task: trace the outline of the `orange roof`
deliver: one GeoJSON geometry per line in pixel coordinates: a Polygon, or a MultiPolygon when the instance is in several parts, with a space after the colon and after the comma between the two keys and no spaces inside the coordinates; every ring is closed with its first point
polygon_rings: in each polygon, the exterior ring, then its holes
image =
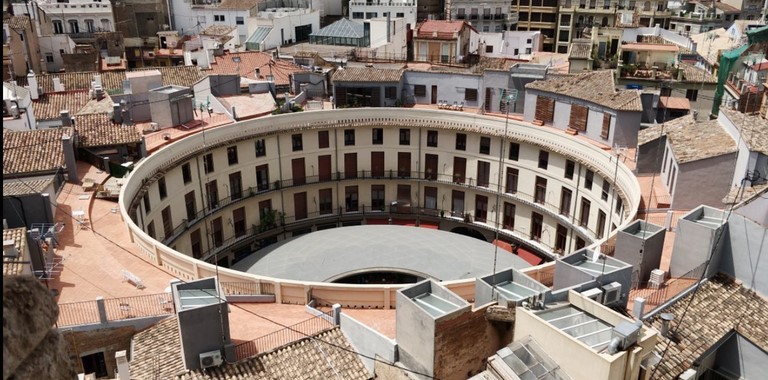
{"type": "Polygon", "coordinates": [[[203,71],[208,74],[236,74],[239,72],[242,77],[250,79],[258,79],[265,80],[267,75],[273,74],[276,86],[285,86],[290,84],[289,76],[294,73],[307,71],[292,63],[279,60],[273,60],[271,54],[257,51],[248,51],[237,53],[227,53],[221,56],[215,56],[215,63],[211,65],[211,69],[203,71]],[[260,69],[258,78],[255,74],[257,68],[260,69]],[[235,57],[239,57],[240,63],[235,62],[235,57]],[[273,63],[270,69],[271,60],[273,63]]]}
{"type": "Polygon", "coordinates": [[[766,62],[757,63],[751,66],[751,69],[755,71],[759,71],[768,70],[768,61],[764,61],[766,62]]]}
{"type": "Polygon", "coordinates": [[[660,102],[659,107],[662,108],[672,109],[689,110],[691,109],[690,102],[687,98],[677,97],[670,97],[660,97],[660,102]]]}
{"type": "Polygon", "coordinates": [[[424,22],[418,27],[417,38],[453,39],[453,32],[461,32],[466,27],[474,29],[472,26],[465,21],[428,20],[424,22]]]}
{"type": "Polygon", "coordinates": [[[635,43],[629,43],[627,44],[622,44],[621,48],[625,51],[657,51],[678,52],[680,48],[676,45],[668,44],[657,44],[635,43]]]}

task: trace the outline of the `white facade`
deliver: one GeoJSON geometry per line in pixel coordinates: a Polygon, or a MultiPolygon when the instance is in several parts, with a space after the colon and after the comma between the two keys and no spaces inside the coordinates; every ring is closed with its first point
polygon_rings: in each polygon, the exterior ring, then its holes
{"type": "Polygon", "coordinates": [[[247,22],[249,33],[246,40],[251,38],[251,34],[255,32],[257,28],[264,27],[271,27],[272,29],[262,41],[252,41],[260,44],[259,51],[264,51],[290,43],[297,42],[296,26],[300,26],[311,25],[311,32],[316,32],[320,30],[320,12],[316,10],[288,8],[283,8],[259,12],[255,18],[249,18],[247,22]]]}
{"type": "Polygon", "coordinates": [[[60,72],[64,67],[62,54],[72,54],[75,50],[75,42],[67,35],[57,35],[43,36],[38,38],[41,56],[45,59],[44,65],[46,70],[49,72],[60,72]]]}
{"type": "Polygon", "coordinates": [[[115,27],[112,6],[109,1],[91,0],[70,0],[69,3],[58,3],[53,0],[40,1],[36,4],[45,11],[52,24],[52,30],[54,34],[73,34],[84,33],[105,32],[114,31],[115,27]]]}
{"type": "MultiPolygon", "coordinates": [[[[407,27],[405,19],[393,19],[379,18],[370,20],[370,50],[381,56],[393,56],[402,57],[407,54],[407,27]]],[[[369,49],[361,48],[364,51],[369,49]]]]}
{"type": "Polygon", "coordinates": [[[381,17],[401,18],[405,19],[406,26],[413,30],[416,26],[417,20],[417,0],[388,0],[370,1],[352,0],[348,3],[350,8],[349,15],[349,20],[361,23],[365,21],[381,17]]]}
{"type": "Polygon", "coordinates": [[[26,89],[12,83],[3,83],[3,95],[4,109],[8,111],[8,116],[3,118],[3,128],[16,131],[36,129],[36,122],[33,110],[30,92],[26,89]]]}
{"type": "Polygon", "coordinates": [[[482,45],[479,53],[484,56],[500,58],[531,59],[533,53],[540,51],[543,43],[543,38],[540,31],[506,31],[502,33],[480,33],[480,40],[482,45]]]}
{"type": "Polygon", "coordinates": [[[249,34],[247,19],[251,16],[251,9],[221,9],[217,3],[201,5],[202,4],[193,4],[192,0],[170,0],[172,9],[171,15],[175,29],[182,35],[195,35],[211,25],[222,25],[235,26],[237,29],[237,33],[241,41],[245,41],[249,34]]]}
{"type": "Polygon", "coordinates": [[[745,178],[747,173],[753,173],[758,172],[763,178],[768,171],[768,156],[759,152],[751,150],[746,139],[750,135],[744,136],[741,132],[728,117],[728,112],[739,112],[737,111],[721,111],[718,116],[718,122],[723,128],[734,140],[737,144],[738,152],[732,182],[732,186],[736,187],[744,185],[749,186],[751,182],[741,183],[745,178]]]}

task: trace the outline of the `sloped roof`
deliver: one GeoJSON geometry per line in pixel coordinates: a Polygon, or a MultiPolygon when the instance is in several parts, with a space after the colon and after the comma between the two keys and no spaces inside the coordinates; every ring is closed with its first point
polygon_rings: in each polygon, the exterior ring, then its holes
{"type": "Polygon", "coordinates": [[[12,176],[40,172],[53,171],[65,165],[62,141],[63,135],[72,136],[73,132],[71,127],[24,131],[3,131],[3,164],[4,178],[13,178],[12,176]],[[11,177],[6,177],[9,173],[11,177]]]}
{"type": "Polygon", "coordinates": [[[45,94],[37,100],[33,101],[32,106],[36,119],[39,121],[53,120],[60,119],[62,110],[68,110],[70,115],[78,113],[90,100],[88,92],[80,90],[81,91],[71,91],[45,94]]]}
{"type": "Polygon", "coordinates": [[[592,50],[592,45],[591,41],[574,41],[571,45],[569,52],[569,59],[590,59],[592,50]]]}
{"type": "MultiPolygon", "coordinates": [[[[739,285],[720,274],[701,285],[692,303],[692,294],[683,297],[664,310],[679,319],[672,322],[672,327],[680,341],[679,343],[670,342],[666,337],[660,337],[655,349],[657,354],[661,355],[663,350],[667,351],[657,368],[655,378],[662,380],[674,380],[683,372],[693,366],[693,361],[699,359],[701,355],[727,333],[733,329],[768,352],[768,301],[754,292],[739,285]],[[680,322],[679,318],[685,314],[686,318],[680,322]]],[[[657,313],[654,318],[645,323],[661,330],[661,318],[657,313]]]]}
{"type": "Polygon", "coordinates": [[[113,122],[108,114],[85,114],[76,116],[75,129],[78,135],[79,145],[83,147],[95,147],[110,146],[130,144],[138,144],[141,140],[141,135],[134,126],[124,126],[113,122]]]}
{"type": "Polygon", "coordinates": [[[610,70],[601,70],[569,76],[565,76],[532,82],[526,85],[526,89],[531,89],[553,93],[560,95],[579,99],[595,103],[612,109],[630,111],[643,111],[639,93],[633,90],[615,90],[614,73],[610,70]]]}
{"type": "Polygon", "coordinates": [[[668,142],[678,163],[686,163],[719,156],[738,151],[733,139],[722,127],[717,120],[709,120],[701,122],[697,122],[692,115],[687,115],[666,123],[653,126],[642,131],[638,135],[638,144],[642,145],[663,136],[667,136],[668,142]]]}
{"type": "Polygon", "coordinates": [[[681,62],[680,65],[683,70],[683,80],[689,82],[703,83],[707,83],[712,84],[717,83],[717,78],[705,70],[686,63],[681,62]]]}
{"type": "Polygon", "coordinates": [[[232,10],[249,10],[257,6],[260,0],[224,0],[218,5],[217,9],[221,9],[223,10],[227,9],[232,10]]]}
{"type": "Polygon", "coordinates": [[[14,86],[12,83],[7,82],[3,82],[3,99],[10,99],[15,92],[17,99],[23,99],[29,96],[29,90],[21,86],[17,85],[14,86]]]}
{"type": "Polygon", "coordinates": [[[345,18],[343,18],[321,29],[317,32],[312,33],[311,36],[329,37],[364,38],[364,28],[363,24],[351,21],[345,18]]]}
{"type": "Polygon", "coordinates": [[[741,137],[751,151],[758,152],[764,155],[768,155],[768,120],[763,118],[758,115],[749,115],[733,110],[721,108],[720,112],[724,113],[727,118],[734,124],[741,134],[741,137]]]}
{"type": "Polygon", "coordinates": [[[275,84],[279,86],[285,86],[290,84],[290,75],[297,72],[305,72],[306,70],[290,62],[279,60],[273,60],[271,54],[257,51],[247,51],[238,53],[230,53],[215,57],[215,64],[212,64],[210,69],[205,71],[206,74],[238,74],[238,68],[241,76],[250,79],[258,79],[265,80],[270,73],[274,76],[275,84]],[[255,69],[260,68],[260,74],[259,78],[255,78],[255,69]],[[240,62],[238,63],[233,60],[234,57],[240,57],[240,62]],[[273,63],[270,69],[270,62],[273,63]]]}
{"type": "Polygon", "coordinates": [[[334,82],[400,82],[404,70],[400,69],[381,69],[370,67],[364,67],[360,68],[356,67],[349,67],[342,69],[337,69],[333,75],[332,80],[334,82]]]}
{"type": "Polygon", "coordinates": [[[237,28],[235,26],[225,25],[211,25],[202,30],[199,34],[201,35],[218,36],[222,36],[227,35],[237,28]]]}
{"type": "Polygon", "coordinates": [[[191,371],[175,376],[179,380],[226,380],[238,378],[257,380],[288,379],[317,380],[333,379],[360,380],[372,378],[354,349],[338,327],[318,335],[313,339],[306,339],[295,342],[290,345],[254,358],[235,363],[207,369],[191,371]]]}
{"type": "Polygon", "coordinates": [[[19,180],[11,179],[3,182],[3,196],[18,196],[42,193],[53,181],[53,177],[49,176],[41,179],[19,180]]]}
{"type": "Polygon", "coordinates": [[[23,273],[24,266],[30,265],[22,262],[30,259],[23,256],[26,249],[26,227],[19,227],[21,228],[3,229],[3,241],[11,240],[14,241],[16,249],[19,253],[19,256],[15,258],[3,256],[3,276],[8,276],[19,275],[23,273]]]}
{"type": "Polygon", "coordinates": [[[131,377],[137,379],[169,379],[186,370],[184,366],[181,354],[181,346],[177,318],[173,316],[165,319],[146,329],[135,334],[132,340],[133,353],[129,364],[131,377]]]}
{"type": "MultiPolygon", "coordinates": [[[[38,86],[42,88],[44,93],[54,93],[53,78],[59,78],[61,83],[64,87],[65,91],[84,90],[89,90],[96,74],[101,76],[102,87],[106,90],[122,90],[124,80],[126,80],[126,71],[114,71],[102,72],[91,71],[87,72],[70,72],[50,74],[38,74],[37,77],[38,86]]],[[[162,75],[163,85],[177,85],[190,87],[205,76],[198,66],[169,66],[165,67],[153,67],[139,68],[128,71],[133,72],[149,70],[156,70],[160,71],[162,75]]],[[[26,77],[19,79],[19,85],[28,85],[26,77]]]]}
{"type": "Polygon", "coordinates": [[[415,38],[426,39],[444,39],[453,40],[453,32],[460,32],[467,27],[477,31],[474,27],[465,21],[428,20],[420,24],[417,28],[417,32],[415,38]]]}
{"type": "Polygon", "coordinates": [[[25,16],[11,16],[7,17],[4,17],[3,22],[9,25],[9,27],[15,30],[23,30],[27,29],[30,25],[30,21],[29,17],[25,16]]]}

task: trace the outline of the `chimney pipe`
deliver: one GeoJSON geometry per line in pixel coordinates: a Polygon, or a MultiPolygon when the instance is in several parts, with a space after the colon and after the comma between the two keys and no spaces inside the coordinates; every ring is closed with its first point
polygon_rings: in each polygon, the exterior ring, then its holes
{"type": "Polygon", "coordinates": [[[20,255],[19,254],[18,250],[16,249],[16,245],[14,240],[4,240],[3,243],[3,257],[12,258],[16,258],[20,255]]]}
{"type": "Polygon", "coordinates": [[[117,365],[117,380],[131,380],[129,364],[127,359],[126,350],[124,350],[115,352],[115,357],[117,365]]]}
{"type": "Polygon", "coordinates": [[[62,124],[62,126],[67,127],[72,126],[72,120],[70,114],[68,110],[61,110],[60,113],[60,117],[62,124]]]}
{"type": "Polygon", "coordinates": [[[675,319],[674,318],[674,314],[670,313],[661,313],[660,317],[662,321],[661,332],[660,332],[662,336],[669,338],[670,322],[675,319]]]}
{"type": "Polygon", "coordinates": [[[38,83],[34,71],[30,70],[30,71],[27,76],[28,83],[30,94],[31,99],[34,100],[40,99],[39,98],[38,83]]]}
{"type": "Polygon", "coordinates": [[[636,297],[634,300],[633,307],[633,314],[638,321],[642,320],[642,319],[644,315],[644,309],[646,301],[644,298],[640,297],[636,297]]]}

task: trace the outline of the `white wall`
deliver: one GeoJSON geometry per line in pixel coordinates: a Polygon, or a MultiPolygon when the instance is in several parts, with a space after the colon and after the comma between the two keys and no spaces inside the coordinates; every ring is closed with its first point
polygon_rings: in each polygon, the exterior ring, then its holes
{"type": "Polygon", "coordinates": [[[409,24],[411,29],[416,28],[417,18],[417,12],[416,1],[412,0],[391,0],[391,3],[386,2],[387,0],[373,2],[370,6],[366,0],[350,0],[349,4],[350,8],[348,15],[348,19],[361,24],[370,18],[364,17],[369,13],[375,13],[377,17],[386,17],[387,11],[392,19],[397,18],[401,12],[406,24],[409,24]],[[363,18],[355,18],[356,13],[363,13],[363,18]],[[403,5],[410,3],[414,5],[403,5]]]}
{"type": "Polygon", "coordinates": [[[61,34],[61,35],[42,36],[38,38],[40,49],[41,57],[45,59],[46,53],[50,53],[53,57],[53,62],[45,62],[47,72],[58,72],[64,68],[64,63],[61,50],[68,54],[73,53],[76,45],[68,35],[61,34]]]}
{"type": "Polygon", "coordinates": [[[275,13],[274,18],[268,18],[269,13],[265,12],[260,12],[257,17],[247,19],[249,33],[246,39],[260,26],[269,26],[273,28],[262,43],[262,51],[285,45],[289,39],[296,43],[296,38],[295,27],[303,25],[312,25],[312,32],[316,32],[320,30],[320,12],[314,10],[310,12],[304,11],[300,12],[284,13],[275,13]]]}
{"type": "Polygon", "coordinates": [[[237,35],[248,37],[247,19],[250,15],[248,10],[218,9],[216,5],[206,6],[195,6],[193,9],[191,0],[170,0],[172,3],[173,15],[173,24],[180,35],[186,34],[191,35],[195,35],[207,27],[213,25],[227,25],[237,27],[237,35]],[[219,22],[214,21],[214,15],[224,15],[224,22],[219,22]],[[243,25],[236,25],[237,17],[243,17],[243,25]]]}
{"type": "Polygon", "coordinates": [[[45,11],[51,20],[61,20],[66,33],[72,33],[69,20],[78,20],[79,30],[80,34],[89,32],[86,25],[86,20],[93,20],[95,31],[115,31],[115,25],[111,3],[107,1],[72,0],[68,3],[39,3],[39,7],[45,11]],[[107,20],[106,24],[101,20],[107,20]]]}

